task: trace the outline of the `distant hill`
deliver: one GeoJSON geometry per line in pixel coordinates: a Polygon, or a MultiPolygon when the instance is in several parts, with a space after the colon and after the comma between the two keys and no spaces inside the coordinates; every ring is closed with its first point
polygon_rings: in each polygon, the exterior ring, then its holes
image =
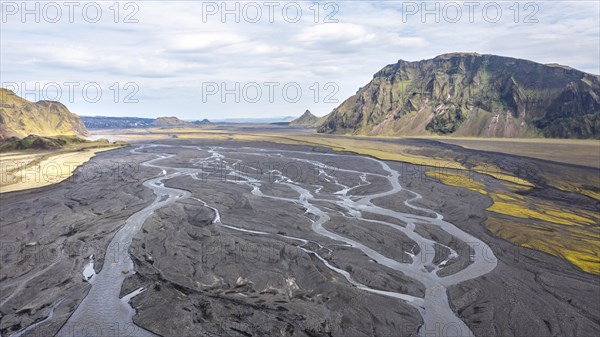
{"type": "Polygon", "coordinates": [[[22,138],[32,134],[40,136],[48,136],[67,135],[84,136],[88,135],[88,131],[78,116],[67,109],[62,103],[51,101],[45,101],[31,102],[20,97],[10,90],[0,88],[0,139],[6,139],[12,137],[17,137],[22,138]]]}
{"type": "Polygon", "coordinates": [[[202,119],[204,120],[199,120],[192,122],[192,124],[199,125],[211,124],[210,120],[206,119],[202,119]]]}
{"type": "Polygon", "coordinates": [[[211,123],[208,119],[190,122],[181,120],[175,117],[164,117],[155,119],[151,118],[125,117],[113,117],[95,116],[91,117],[85,116],[80,117],[88,129],[123,129],[140,128],[163,127],[195,127],[211,123]]]}
{"type": "Polygon", "coordinates": [[[89,129],[119,129],[142,128],[151,127],[154,119],[150,118],[124,117],[109,117],[97,116],[91,117],[85,116],[81,116],[81,119],[85,125],[89,129]]]}
{"type": "Polygon", "coordinates": [[[400,61],[385,67],[374,75],[373,80],[331,112],[319,127],[318,132],[372,135],[450,135],[496,137],[518,137],[541,136],[563,138],[600,138],[600,76],[589,74],[564,66],[554,64],[544,65],[530,61],[492,55],[481,55],[474,53],[454,53],[439,56],[433,59],[414,62],[400,61]]]}
{"type": "Polygon", "coordinates": [[[159,127],[187,127],[195,125],[191,122],[183,121],[176,117],[161,117],[156,119],[152,122],[153,127],[154,126],[159,127]]]}
{"type": "Polygon", "coordinates": [[[219,123],[246,124],[251,124],[274,123],[281,123],[290,122],[296,118],[289,116],[285,116],[283,117],[276,117],[254,118],[230,118],[217,120],[213,120],[212,122],[219,123]]]}
{"type": "Polygon", "coordinates": [[[289,123],[290,126],[303,127],[315,127],[319,126],[322,121],[320,118],[314,115],[308,110],[306,110],[303,115],[289,123]]]}

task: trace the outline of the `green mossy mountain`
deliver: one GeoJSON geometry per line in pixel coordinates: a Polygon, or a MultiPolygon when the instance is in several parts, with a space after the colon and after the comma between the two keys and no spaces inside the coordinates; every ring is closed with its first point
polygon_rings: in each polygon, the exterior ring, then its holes
{"type": "Polygon", "coordinates": [[[449,135],[495,137],[533,137],[540,136],[562,138],[600,138],[600,76],[586,73],[567,67],[554,64],[546,65],[526,60],[490,55],[481,55],[474,53],[453,53],[439,56],[433,59],[414,62],[400,61],[384,68],[375,74],[372,81],[330,113],[319,127],[318,132],[372,135],[449,135]]]}
{"type": "Polygon", "coordinates": [[[45,101],[31,102],[18,96],[10,90],[0,88],[0,140],[12,137],[22,138],[29,135],[48,136],[68,135],[77,136],[87,136],[88,132],[81,120],[77,115],[69,111],[62,103],[51,101],[45,101]]]}

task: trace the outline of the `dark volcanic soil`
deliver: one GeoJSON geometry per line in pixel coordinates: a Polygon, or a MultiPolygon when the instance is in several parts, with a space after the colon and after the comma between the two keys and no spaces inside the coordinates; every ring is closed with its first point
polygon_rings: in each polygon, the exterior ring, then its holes
{"type": "Polygon", "coordinates": [[[90,255],[95,255],[97,271],[102,264],[107,244],[127,218],[151,202],[153,196],[152,191],[142,187],[140,182],[150,177],[155,173],[138,165],[140,161],[149,160],[148,156],[128,156],[128,148],[100,153],[68,180],[59,184],[31,190],[4,194],[0,195],[1,264],[0,279],[0,331],[3,336],[9,336],[12,332],[28,326],[47,317],[53,305],[64,299],[54,310],[54,319],[36,335],[53,336],[89,289],[89,284],[84,281],[82,272],[90,255]]]}
{"type": "MultiPolygon", "coordinates": [[[[123,284],[122,296],[142,286],[146,290],[130,302],[137,311],[134,322],[158,335],[170,336],[414,336],[422,321],[419,311],[405,301],[361,290],[324,264],[316,254],[369,288],[423,297],[425,287],[410,276],[379,264],[361,251],[311,231],[312,215],[301,205],[282,200],[259,197],[240,177],[220,173],[218,167],[204,167],[208,175],[181,175],[166,182],[166,186],[190,191],[193,196],[156,211],[136,235],[129,249],[137,270],[123,284]],[[272,234],[265,235],[234,230],[228,226],[272,234]],[[215,223],[216,212],[203,203],[218,209],[221,223],[215,223]],[[310,241],[304,246],[290,236],[310,241]]],[[[54,336],[90,288],[81,275],[89,256],[94,254],[97,273],[109,241],[125,220],[157,197],[140,183],[162,172],[158,169],[136,165],[153,157],[150,153],[171,153],[177,156],[160,161],[161,165],[197,170],[199,159],[212,156],[206,149],[146,148],[148,154],[132,155],[125,149],[102,153],[77,172],[73,180],[40,189],[0,195],[2,255],[0,277],[0,333],[5,337],[48,316],[55,306],[53,317],[24,336],[54,336]],[[105,168],[102,176],[84,179],[85,167],[93,163],[105,168]]],[[[488,244],[498,260],[496,269],[486,275],[448,288],[450,305],[476,336],[596,336],[600,334],[600,287],[598,277],[583,272],[559,258],[511,244],[492,236],[482,224],[491,200],[475,192],[443,185],[421,174],[400,181],[425,198],[415,203],[443,214],[445,219],[488,244]]],[[[218,145],[233,148],[248,147],[230,154],[227,163],[245,166],[247,176],[257,177],[259,168],[287,167],[287,177],[312,188],[310,193],[330,195],[317,203],[332,219],[323,227],[371,248],[392,259],[406,263],[421,249],[407,236],[391,227],[354,218],[352,213],[334,202],[340,185],[359,186],[347,193],[350,197],[389,190],[389,183],[375,174],[365,179],[339,169],[386,174],[369,160],[328,157],[338,171],[306,161],[317,157],[305,154],[293,157],[250,154],[263,149],[330,152],[326,149],[261,143],[242,143],[175,140],[168,144],[218,145]]],[[[450,248],[460,253],[456,259],[450,259],[437,275],[453,275],[470,264],[467,245],[434,226],[418,223],[414,231],[441,244],[434,252],[434,264],[447,259],[450,248]]],[[[299,192],[275,183],[277,177],[262,176],[261,192],[279,198],[299,198],[299,192]]],[[[403,205],[407,195],[400,193],[376,199],[376,205],[418,215],[428,215],[403,205]]],[[[380,215],[364,213],[364,219],[379,220],[405,226],[401,221],[380,215]]],[[[399,172],[423,172],[407,164],[388,163],[399,172]]],[[[440,326],[437,331],[421,331],[423,335],[450,332],[452,327],[440,326]]]]}

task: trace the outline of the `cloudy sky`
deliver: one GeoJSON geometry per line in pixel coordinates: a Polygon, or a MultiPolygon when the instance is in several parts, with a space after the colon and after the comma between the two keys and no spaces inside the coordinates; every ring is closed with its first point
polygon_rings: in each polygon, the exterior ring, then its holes
{"type": "Polygon", "coordinates": [[[0,80],[2,87],[11,89],[30,100],[58,99],[79,115],[130,116],[177,116],[184,119],[296,116],[309,109],[318,115],[326,114],[371,79],[373,74],[384,66],[400,59],[412,61],[431,58],[443,53],[459,51],[501,55],[527,59],[542,63],[560,63],[594,74],[600,74],[600,6],[598,1],[492,2],[429,1],[424,9],[419,1],[307,1],[204,2],[189,1],[141,1],[53,2],[28,2],[25,9],[20,1],[2,1],[0,28],[0,80]]]}

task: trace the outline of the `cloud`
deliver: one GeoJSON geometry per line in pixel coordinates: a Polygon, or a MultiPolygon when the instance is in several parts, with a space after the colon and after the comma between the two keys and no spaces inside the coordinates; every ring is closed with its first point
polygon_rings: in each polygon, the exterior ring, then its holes
{"type": "Polygon", "coordinates": [[[451,23],[442,16],[437,22],[429,15],[423,23],[420,13],[403,20],[403,2],[387,1],[338,2],[326,10],[321,2],[317,16],[312,2],[300,2],[304,14],[298,22],[289,22],[282,16],[281,5],[274,11],[273,23],[269,21],[266,7],[260,22],[251,23],[241,14],[239,23],[229,20],[222,22],[220,14],[203,19],[203,3],[194,1],[154,2],[136,2],[135,23],[123,23],[125,15],[133,12],[122,7],[116,24],[111,10],[112,2],[101,2],[103,9],[102,21],[89,23],[76,15],[74,23],[63,20],[55,24],[29,21],[21,24],[20,18],[3,23],[0,32],[0,70],[3,82],[98,82],[105,86],[135,82],[139,87],[139,104],[114,103],[109,99],[93,105],[82,101],[66,102],[73,110],[83,114],[130,115],[134,114],[161,115],[166,113],[184,118],[217,118],[253,115],[259,116],[299,114],[308,108],[320,115],[330,112],[337,104],[314,100],[310,87],[319,87],[320,99],[327,93],[323,88],[326,83],[333,82],[340,88],[336,96],[341,102],[370,80],[373,74],[384,66],[400,59],[415,61],[454,51],[471,51],[523,58],[543,63],[558,63],[596,74],[600,73],[600,5],[596,2],[539,2],[535,17],[539,23],[524,23],[525,15],[530,13],[522,2],[517,23],[511,10],[512,2],[501,2],[504,16],[496,23],[486,22],[479,11],[471,23],[465,11],[460,22],[451,23]],[[297,103],[288,103],[282,100],[252,104],[229,102],[199,103],[203,83],[208,81],[232,83],[297,82],[303,86],[305,97],[297,103]],[[332,15],[339,23],[324,23],[326,15],[332,15]]]}
{"type": "Polygon", "coordinates": [[[215,50],[224,47],[248,41],[243,37],[236,34],[225,32],[207,32],[205,33],[185,34],[173,36],[170,51],[189,52],[215,50]]]}
{"type": "Polygon", "coordinates": [[[318,25],[304,28],[295,37],[296,41],[312,44],[343,43],[355,46],[375,41],[377,37],[375,33],[369,32],[362,26],[357,24],[343,23],[338,23],[334,24],[330,23],[328,24],[318,25]]]}

